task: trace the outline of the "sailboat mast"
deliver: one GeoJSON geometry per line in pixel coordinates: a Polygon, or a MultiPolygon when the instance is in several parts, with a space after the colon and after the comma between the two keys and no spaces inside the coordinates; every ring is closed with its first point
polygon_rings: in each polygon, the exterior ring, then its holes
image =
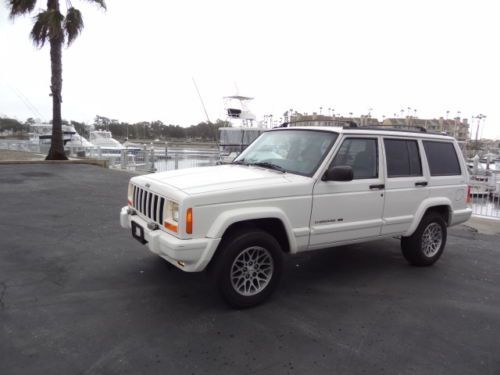
{"type": "Polygon", "coordinates": [[[207,119],[208,123],[211,123],[203,100],[194,77],[192,77],[192,78],[194,85],[199,97],[201,103],[205,114],[207,119]]]}

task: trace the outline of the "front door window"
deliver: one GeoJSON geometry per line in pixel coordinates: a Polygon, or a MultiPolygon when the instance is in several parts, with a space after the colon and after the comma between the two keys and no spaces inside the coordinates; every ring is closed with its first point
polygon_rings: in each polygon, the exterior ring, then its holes
{"type": "Polygon", "coordinates": [[[378,178],[378,166],[377,143],[377,139],[357,138],[349,138],[344,141],[339,150],[332,163],[332,166],[352,166],[354,179],[363,179],[378,178]]]}

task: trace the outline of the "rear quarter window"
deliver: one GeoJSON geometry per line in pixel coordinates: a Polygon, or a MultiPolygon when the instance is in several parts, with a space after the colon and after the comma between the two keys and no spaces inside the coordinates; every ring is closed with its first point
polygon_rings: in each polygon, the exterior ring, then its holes
{"type": "Polygon", "coordinates": [[[431,176],[444,176],[461,175],[461,169],[454,144],[450,142],[430,141],[423,141],[423,143],[429,166],[431,176]]]}

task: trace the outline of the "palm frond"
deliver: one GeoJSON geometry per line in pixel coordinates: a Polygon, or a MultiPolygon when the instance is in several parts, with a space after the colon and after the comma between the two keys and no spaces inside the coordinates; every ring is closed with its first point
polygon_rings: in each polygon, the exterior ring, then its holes
{"type": "Polygon", "coordinates": [[[67,35],[67,42],[69,46],[73,42],[83,29],[84,25],[81,13],[78,9],[72,7],[68,9],[66,17],[64,23],[64,28],[67,35]]]}
{"type": "Polygon", "coordinates": [[[10,18],[13,18],[17,16],[22,15],[29,13],[35,8],[37,0],[8,0],[8,4],[10,11],[10,18]]]}
{"type": "Polygon", "coordinates": [[[64,42],[64,35],[62,27],[62,24],[64,20],[64,16],[60,12],[56,10],[47,10],[39,12],[35,19],[34,25],[30,35],[32,40],[37,47],[42,47],[47,40],[54,39],[60,39],[64,42]]]}
{"type": "Polygon", "coordinates": [[[87,0],[87,1],[95,3],[99,5],[104,9],[106,10],[107,8],[104,0],[87,0]]]}

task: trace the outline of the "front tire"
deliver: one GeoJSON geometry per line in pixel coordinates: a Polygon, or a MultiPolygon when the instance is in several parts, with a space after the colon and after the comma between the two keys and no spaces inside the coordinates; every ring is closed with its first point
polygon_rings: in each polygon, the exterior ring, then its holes
{"type": "Polygon", "coordinates": [[[445,246],[447,237],[447,229],[446,224],[442,216],[434,212],[425,215],[421,221],[416,231],[410,237],[402,237],[401,242],[401,247],[403,255],[410,264],[417,266],[429,266],[435,263],[441,256],[445,246]]]}
{"type": "Polygon", "coordinates": [[[223,299],[231,306],[237,308],[246,308],[255,306],[265,301],[275,290],[281,277],[283,265],[283,256],[281,247],[275,238],[266,232],[261,230],[252,229],[247,231],[237,232],[224,241],[218,252],[212,272],[215,279],[216,286],[223,299]]]}

